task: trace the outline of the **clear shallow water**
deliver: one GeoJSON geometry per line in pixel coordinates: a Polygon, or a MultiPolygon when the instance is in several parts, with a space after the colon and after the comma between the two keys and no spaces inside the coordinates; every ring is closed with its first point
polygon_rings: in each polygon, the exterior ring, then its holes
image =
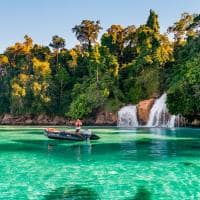
{"type": "Polygon", "coordinates": [[[128,200],[139,199],[146,200],[151,199],[155,200],[162,199],[167,200],[200,199],[200,129],[142,129],[128,130],[113,128],[93,128],[93,131],[101,137],[99,141],[85,142],[75,142],[52,140],[47,139],[43,134],[43,129],[35,127],[0,127],[0,199],[34,199],[41,200],[74,199],[99,199],[128,200]]]}

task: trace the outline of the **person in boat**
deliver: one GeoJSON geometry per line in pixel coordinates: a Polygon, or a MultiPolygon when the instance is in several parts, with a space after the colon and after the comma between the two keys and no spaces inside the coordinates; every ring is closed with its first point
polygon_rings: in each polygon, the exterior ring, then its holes
{"type": "Polygon", "coordinates": [[[77,119],[75,123],[76,129],[75,133],[76,132],[78,134],[80,134],[80,130],[82,125],[82,123],[80,119],[77,119]]]}

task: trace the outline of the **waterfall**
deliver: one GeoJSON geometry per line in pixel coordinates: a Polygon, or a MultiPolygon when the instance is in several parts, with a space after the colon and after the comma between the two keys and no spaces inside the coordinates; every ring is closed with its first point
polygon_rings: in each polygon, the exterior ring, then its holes
{"type": "Polygon", "coordinates": [[[166,104],[167,96],[165,92],[160,98],[156,100],[150,112],[149,119],[147,125],[147,127],[167,127],[172,128],[176,126],[174,125],[180,125],[180,116],[178,115],[171,115],[168,110],[166,104]]]}
{"type": "Polygon", "coordinates": [[[170,120],[168,124],[170,128],[176,127],[175,126],[175,124],[178,116],[174,115],[172,115],[170,120]]]}
{"type": "MultiPolygon", "coordinates": [[[[185,124],[185,119],[180,115],[171,115],[168,110],[166,103],[167,98],[167,94],[165,92],[160,98],[156,100],[152,108],[151,108],[148,121],[145,127],[166,127],[171,128],[178,127],[185,124]]],[[[138,127],[139,125],[138,119],[137,116],[137,107],[134,105],[130,105],[128,106],[122,107],[118,112],[118,126],[121,127],[138,127]]]]}
{"type": "Polygon", "coordinates": [[[123,107],[118,111],[118,126],[123,127],[137,127],[138,125],[137,113],[137,109],[135,105],[131,105],[123,107]]]}

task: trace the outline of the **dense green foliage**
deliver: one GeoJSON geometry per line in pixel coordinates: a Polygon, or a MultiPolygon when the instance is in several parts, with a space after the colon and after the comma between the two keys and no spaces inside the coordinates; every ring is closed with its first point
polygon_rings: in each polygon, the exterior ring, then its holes
{"type": "Polygon", "coordinates": [[[177,50],[176,60],[171,66],[171,75],[169,76],[168,105],[169,108],[172,113],[176,114],[180,113],[185,116],[194,117],[198,117],[200,110],[200,37],[189,40],[185,46],[177,50]]]}
{"type": "Polygon", "coordinates": [[[171,113],[176,114],[181,114],[185,116],[189,119],[200,118],[200,40],[199,31],[200,19],[200,15],[189,15],[188,13],[184,13],[179,21],[174,24],[174,25],[168,29],[174,33],[175,38],[174,47],[174,61],[166,66],[166,82],[168,90],[168,106],[171,113]]]}
{"type": "Polygon", "coordinates": [[[200,17],[196,15],[183,14],[180,20],[168,29],[169,34],[174,34],[174,42],[170,42],[166,34],[161,34],[157,15],[152,9],[146,23],[136,28],[133,24],[125,28],[120,25],[112,25],[102,36],[99,43],[97,39],[102,28],[99,21],[83,20],[80,25],[76,25],[72,30],[75,34],[80,44],[71,49],[65,49],[65,39],[56,35],[52,37],[49,47],[36,44],[35,45],[30,37],[26,36],[24,42],[19,42],[7,48],[4,53],[0,56],[0,113],[25,114],[37,115],[42,113],[56,115],[67,116],[73,118],[82,118],[92,116],[100,108],[110,109],[111,111],[116,110],[122,105],[128,103],[137,103],[141,100],[162,94],[164,91],[168,91],[168,104],[169,108],[172,113],[179,113],[186,116],[195,115],[200,112],[200,58],[200,38],[198,30],[200,17]]]}

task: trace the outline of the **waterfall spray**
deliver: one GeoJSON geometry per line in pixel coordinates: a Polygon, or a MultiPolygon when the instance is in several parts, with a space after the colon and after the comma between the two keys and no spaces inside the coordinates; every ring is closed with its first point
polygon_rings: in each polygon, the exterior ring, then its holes
{"type": "Polygon", "coordinates": [[[123,127],[136,127],[140,124],[138,124],[137,113],[137,109],[135,105],[129,105],[131,106],[126,106],[120,109],[118,113],[118,126],[123,127]]]}
{"type": "MultiPolygon", "coordinates": [[[[184,123],[184,118],[180,115],[171,115],[168,110],[166,103],[167,98],[167,94],[165,92],[160,98],[156,100],[152,108],[151,109],[149,116],[149,119],[146,125],[146,127],[165,127],[174,128],[175,126],[178,127],[184,123]]],[[[129,105],[131,106],[126,106],[120,109],[118,113],[118,126],[123,127],[138,127],[139,125],[138,119],[137,116],[137,107],[134,105],[129,105]]]]}
{"type": "Polygon", "coordinates": [[[179,127],[182,116],[178,115],[171,115],[168,110],[167,107],[166,102],[167,98],[167,94],[165,92],[160,98],[156,100],[150,112],[149,119],[147,125],[147,127],[166,127],[173,128],[178,125],[179,127]]]}

